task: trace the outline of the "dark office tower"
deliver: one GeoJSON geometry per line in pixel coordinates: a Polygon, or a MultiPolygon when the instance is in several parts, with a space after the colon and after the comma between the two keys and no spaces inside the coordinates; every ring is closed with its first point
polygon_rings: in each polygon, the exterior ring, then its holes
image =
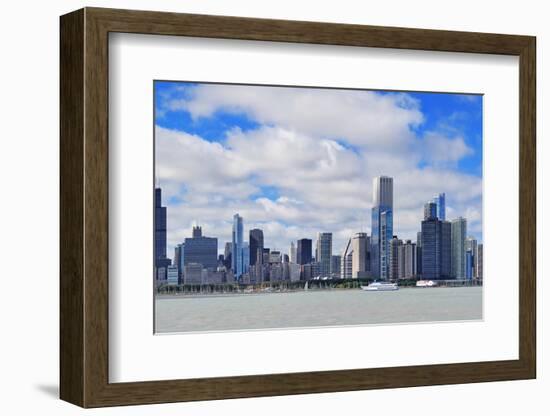
{"type": "Polygon", "coordinates": [[[162,280],[167,278],[167,267],[171,264],[171,260],[166,256],[167,252],[167,219],[166,207],[162,206],[161,188],[155,188],[155,250],[154,254],[155,262],[155,278],[162,280]]]}
{"type": "Polygon", "coordinates": [[[449,279],[451,272],[451,223],[447,221],[441,221],[436,218],[426,220],[422,221],[421,243],[422,261],[422,279],[449,279]]]}
{"type": "Polygon", "coordinates": [[[301,265],[307,264],[311,263],[312,259],[312,239],[301,239],[297,241],[297,263],[301,265]]]}
{"type": "Polygon", "coordinates": [[[199,237],[186,238],[185,241],[184,266],[191,264],[200,264],[205,269],[209,269],[212,271],[216,270],[218,261],[217,254],[218,247],[218,242],[217,238],[213,238],[202,236],[202,232],[199,237]]]}
{"type": "Polygon", "coordinates": [[[161,189],[156,187],[155,192],[155,259],[166,259],[166,246],[167,242],[166,231],[167,224],[166,219],[167,218],[166,211],[166,207],[162,207],[161,194],[161,189]]]}
{"type": "Polygon", "coordinates": [[[437,204],[434,202],[426,202],[424,206],[424,220],[432,219],[434,218],[438,218],[437,213],[437,204]]]}
{"type": "Polygon", "coordinates": [[[418,231],[417,235],[416,250],[416,271],[417,275],[421,275],[422,273],[422,233],[418,231]]]}
{"type": "Polygon", "coordinates": [[[193,226],[192,233],[192,237],[195,238],[202,237],[202,227],[200,226],[193,226]]]}
{"type": "Polygon", "coordinates": [[[385,176],[381,176],[373,179],[373,201],[371,227],[371,269],[373,277],[388,281],[389,275],[389,242],[392,238],[393,234],[393,178],[385,176]]]}
{"type": "Polygon", "coordinates": [[[231,268],[231,264],[232,264],[231,260],[232,256],[232,244],[231,242],[227,242],[225,243],[224,254],[224,266],[228,272],[231,268]]]}
{"type": "Polygon", "coordinates": [[[258,262],[263,263],[263,256],[264,240],[263,231],[260,229],[253,229],[249,231],[250,265],[254,265],[258,263],[258,262]]]}
{"type": "Polygon", "coordinates": [[[173,265],[177,267],[178,274],[178,278],[180,282],[182,281],[182,277],[184,269],[184,251],[185,245],[186,244],[183,243],[176,245],[175,249],[173,265]]]}

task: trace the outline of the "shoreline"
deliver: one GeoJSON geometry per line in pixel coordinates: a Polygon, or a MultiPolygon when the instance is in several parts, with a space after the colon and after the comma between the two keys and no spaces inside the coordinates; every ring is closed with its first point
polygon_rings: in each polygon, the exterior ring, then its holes
{"type": "MultiPolygon", "coordinates": [[[[188,294],[180,292],[178,293],[165,293],[161,294],[155,293],[154,300],[179,299],[186,298],[187,299],[229,297],[240,297],[253,296],[274,295],[287,294],[306,293],[310,292],[313,293],[337,291],[337,292],[352,291],[361,291],[361,288],[341,288],[319,289],[314,288],[306,290],[302,289],[298,290],[276,291],[262,291],[247,293],[240,292],[220,293],[196,293],[188,294]]],[[[399,287],[399,291],[408,289],[413,290],[455,289],[460,288],[482,288],[484,285],[472,285],[468,286],[445,286],[425,287],[407,286],[399,287]]],[[[380,291],[380,293],[392,292],[396,291],[380,291]]],[[[378,293],[377,291],[368,293],[378,293]]]]}

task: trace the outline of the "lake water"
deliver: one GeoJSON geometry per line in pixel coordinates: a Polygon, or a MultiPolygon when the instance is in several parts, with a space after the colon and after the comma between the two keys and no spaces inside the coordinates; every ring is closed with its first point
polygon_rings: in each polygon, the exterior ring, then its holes
{"type": "Polygon", "coordinates": [[[183,296],[156,296],[155,331],[159,333],[174,332],[243,330],[258,329],[309,327],[371,324],[411,323],[416,322],[482,320],[482,287],[457,287],[455,288],[404,288],[397,291],[385,292],[367,292],[360,290],[314,290],[282,293],[227,295],[187,297],[183,296]]]}

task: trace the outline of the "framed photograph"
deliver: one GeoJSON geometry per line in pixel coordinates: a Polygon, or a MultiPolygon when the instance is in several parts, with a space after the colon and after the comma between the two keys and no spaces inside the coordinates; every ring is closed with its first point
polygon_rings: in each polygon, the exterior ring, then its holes
{"type": "Polygon", "coordinates": [[[526,379],[536,378],[536,311],[535,37],[92,8],[84,8],[61,17],[61,145],[60,398],[83,407],[92,407],[526,379]]]}

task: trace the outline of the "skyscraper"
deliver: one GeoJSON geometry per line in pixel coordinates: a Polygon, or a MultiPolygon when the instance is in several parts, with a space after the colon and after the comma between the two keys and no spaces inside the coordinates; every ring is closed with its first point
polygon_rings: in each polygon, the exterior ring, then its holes
{"type": "Polygon", "coordinates": [[[436,215],[439,219],[443,221],[446,220],[446,210],[445,193],[439,193],[438,195],[434,196],[433,201],[436,205],[437,209],[436,210],[436,215]]]}
{"type": "Polygon", "coordinates": [[[483,279],[483,243],[479,243],[477,246],[477,257],[476,262],[477,278],[479,279],[483,279]]]}
{"type": "Polygon", "coordinates": [[[352,278],[367,278],[367,256],[368,252],[367,245],[367,239],[368,241],[367,233],[356,233],[352,240],[352,278]]]}
{"type": "Polygon", "coordinates": [[[465,218],[459,217],[451,221],[452,227],[452,256],[451,258],[452,276],[457,279],[466,279],[466,246],[467,222],[465,218]]]}
{"type": "Polygon", "coordinates": [[[213,271],[217,269],[218,261],[217,254],[218,246],[218,242],[217,238],[214,238],[202,236],[202,233],[193,233],[197,237],[186,238],[184,239],[185,251],[183,261],[185,266],[192,263],[201,264],[204,269],[209,269],[213,271]]]}
{"type": "Polygon", "coordinates": [[[243,274],[248,273],[250,266],[250,260],[251,262],[250,253],[250,247],[248,242],[244,242],[243,241],[241,258],[242,262],[242,272],[243,274]]]}
{"type": "Polygon", "coordinates": [[[193,226],[192,231],[192,236],[193,238],[197,238],[202,236],[202,227],[200,226],[193,226]]]}
{"type": "Polygon", "coordinates": [[[389,280],[397,280],[399,277],[400,261],[399,263],[400,257],[399,255],[401,250],[400,249],[403,244],[402,240],[398,239],[397,236],[393,236],[389,243],[389,280]]]}
{"type": "Polygon", "coordinates": [[[393,235],[393,178],[385,176],[381,176],[373,179],[373,200],[371,228],[371,270],[374,277],[386,280],[389,278],[388,256],[389,242],[393,235]]]}
{"type": "Polygon", "coordinates": [[[225,243],[224,252],[224,265],[227,271],[231,270],[232,266],[232,244],[231,242],[227,242],[225,243]]]}
{"type": "Polygon", "coordinates": [[[243,272],[242,252],[243,246],[243,218],[238,214],[233,215],[232,245],[232,270],[234,273],[237,280],[242,276],[243,272]]]}
{"type": "Polygon", "coordinates": [[[264,237],[262,229],[253,229],[249,231],[250,256],[250,265],[254,265],[258,262],[262,263],[263,255],[264,241],[264,237]]]}
{"type": "Polygon", "coordinates": [[[297,254],[296,247],[294,243],[295,242],[291,242],[290,249],[290,262],[293,263],[297,263],[297,254]]]}
{"type": "Polygon", "coordinates": [[[352,239],[350,238],[347,242],[341,256],[341,262],[340,273],[341,279],[348,279],[352,278],[353,272],[353,250],[352,239]]]}
{"type": "Polygon", "coordinates": [[[447,221],[442,221],[437,218],[430,218],[421,222],[421,252],[422,278],[427,279],[446,279],[450,278],[451,270],[451,223],[447,221]]]}
{"type": "MultiPolygon", "coordinates": [[[[466,274],[468,278],[473,278],[473,279],[477,278],[477,240],[471,236],[466,238],[466,253],[469,251],[471,256],[470,263],[466,265],[466,274]]],[[[468,262],[468,257],[467,260],[468,262]]]]}
{"type": "Polygon", "coordinates": [[[403,257],[400,261],[400,265],[402,269],[400,267],[399,274],[400,279],[401,278],[409,279],[417,276],[417,248],[416,244],[411,242],[411,240],[407,240],[401,248],[402,248],[403,257]]]}
{"type": "Polygon", "coordinates": [[[341,256],[339,255],[332,255],[331,260],[331,278],[335,279],[339,279],[341,276],[341,256]]]}
{"type": "Polygon", "coordinates": [[[425,203],[424,208],[424,219],[438,218],[437,211],[437,204],[434,202],[429,202],[425,203]]]}
{"type": "Polygon", "coordinates": [[[304,239],[297,240],[297,263],[301,265],[307,264],[311,263],[312,259],[312,239],[304,239]]]}
{"type": "Polygon", "coordinates": [[[321,277],[330,277],[330,269],[332,253],[332,233],[328,232],[324,232],[322,233],[318,233],[317,240],[317,246],[316,250],[317,256],[316,260],[319,264],[319,272],[321,277]]]}
{"type": "Polygon", "coordinates": [[[171,264],[171,260],[167,258],[167,214],[166,207],[162,206],[161,188],[155,188],[155,250],[154,254],[155,262],[155,279],[165,280],[167,275],[166,268],[171,264]]]}
{"type": "Polygon", "coordinates": [[[175,248],[174,259],[173,263],[177,268],[179,281],[180,279],[181,282],[184,269],[184,253],[185,243],[180,243],[182,244],[178,244],[175,248]]]}

